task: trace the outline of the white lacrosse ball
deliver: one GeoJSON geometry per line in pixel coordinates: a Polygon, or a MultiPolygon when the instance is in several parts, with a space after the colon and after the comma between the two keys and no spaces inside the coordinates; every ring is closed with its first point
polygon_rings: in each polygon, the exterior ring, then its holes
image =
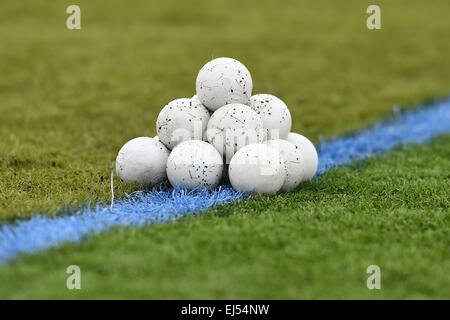
{"type": "MultiPolygon", "coordinates": [[[[203,105],[199,99],[197,95],[193,95],[191,98],[192,102],[195,104],[199,104],[203,105]]],[[[213,111],[212,111],[208,109],[207,109],[209,113],[210,117],[212,115],[213,111]]]]}
{"type": "Polygon", "coordinates": [[[303,178],[304,172],[304,160],[302,155],[300,151],[291,143],[285,140],[279,139],[274,140],[269,140],[265,143],[269,146],[279,151],[285,167],[286,173],[286,179],[282,187],[281,186],[281,191],[289,191],[297,187],[301,182],[303,178]]]}
{"type": "Polygon", "coordinates": [[[223,57],[212,60],[205,64],[199,72],[196,81],[196,92],[199,99],[209,110],[214,111],[227,104],[235,103],[239,103],[248,105],[252,92],[253,85],[250,73],[246,67],[240,62],[231,58],[223,57]]]}
{"type": "Polygon", "coordinates": [[[243,146],[254,143],[262,143],[265,139],[265,133],[262,121],[258,114],[248,106],[241,104],[230,104],[222,107],[215,111],[211,117],[207,127],[207,140],[219,151],[222,156],[226,158],[228,164],[233,155],[243,146]]]}
{"type": "Polygon", "coordinates": [[[167,176],[172,186],[177,185],[190,189],[200,186],[211,188],[217,187],[222,177],[223,165],[223,161],[221,155],[213,146],[206,142],[198,140],[189,140],[181,143],[174,148],[170,154],[167,163],[167,176]]]}
{"type": "Polygon", "coordinates": [[[179,143],[184,141],[197,139],[202,140],[203,133],[206,129],[210,117],[208,110],[203,105],[198,103],[194,100],[187,98],[175,99],[169,103],[162,109],[157,118],[156,127],[157,134],[160,140],[167,148],[171,150],[179,143]]]}
{"type": "Polygon", "coordinates": [[[290,112],[286,104],[280,99],[275,96],[268,94],[258,94],[252,96],[250,100],[250,107],[258,113],[263,121],[264,127],[267,130],[266,135],[268,140],[273,139],[286,139],[289,132],[290,132],[292,124],[292,120],[290,112]]]}
{"type": "Polygon", "coordinates": [[[167,180],[166,171],[166,165],[169,154],[169,152],[165,146],[160,142],[150,137],[138,137],[127,142],[120,150],[116,159],[116,170],[117,174],[121,180],[127,183],[134,183],[147,186],[154,186],[167,180]]]}
{"type": "Polygon", "coordinates": [[[316,149],[310,140],[303,136],[299,134],[290,132],[288,135],[287,140],[296,146],[302,155],[305,163],[304,170],[304,176],[302,181],[307,181],[312,179],[317,172],[318,164],[318,155],[316,149]]]}
{"type": "Polygon", "coordinates": [[[277,150],[265,144],[251,144],[241,148],[233,157],[229,165],[229,177],[232,187],[237,190],[248,191],[260,194],[274,194],[278,192],[284,184],[286,177],[286,172],[283,159],[277,150]]]}
{"type": "Polygon", "coordinates": [[[196,104],[202,104],[197,95],[193,95],[191,98],[192,102],[196,104]]]}

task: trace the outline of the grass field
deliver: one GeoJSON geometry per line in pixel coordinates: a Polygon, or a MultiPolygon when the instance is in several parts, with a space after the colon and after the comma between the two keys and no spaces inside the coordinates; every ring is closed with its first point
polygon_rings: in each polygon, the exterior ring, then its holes
{"type": "Polygon", "coordinates": [[[332,171],[294,192],[271,197],[258,197],[208,212],[204,215],[184,218],[174,223],[140,228],[115,228],[112,232],[91,236],[82,245],[67,244],[46,253],[22,257],[6,266],[0,268],[1,298],[210,298],[335,298],[339,299],[384,298],[450,298],[450,279],[447,274],[450,267],[448,255],[450,226],[449,199],[450,135],[436,140],[429,146],[416,146],[404,147],[379,159],[370,159],[364,166],[357,165],[332,171]],[[79,265],[82,273],[82,290],[67,290],[65,269],[71,264],[79,265]],[[366,286],[366,268],[373,264],[380,265],[382,277],[382,290],[368,290],[366,286]]]}
{"type": "MultiPolygon", "coordinates": [[[[180,6],[178,1],[111,1],[79,2],[82,12],[82,30],[69,31],[65,28],[66,7],[77,1],[2,1],[0,5],[0,75],[0,181],[0,220],[25,217],[34,212],[55,212],[64,204],[79,206],[90,200],[103,201],[109,198],[108,175],[120,146],[132,137],[155,134],[155,120],[160,109],[172,99],[194,94],[196,73],[210,57],[231,56],[243,61],[252,72],[255,93],[266,92],[280,96],[290,107],[293,118],[293,129],[316,141],[319,133],[327,137],[360,128],[379,119],[396,105],[407,106],[433,98],[447,96],[450,83],[450,42],[445,40],[450,31],[448,16],[450,5],[448,1],[433,1],[433,5],[424,5],[422,1],[379,1],[382,11],[382,30],[370,31],[365,26],[367,2],[363,1],[283,1],[282,5],[275,1],[191,1],[190,5],[180,6]]],[[[116,182],[118,194],[129,189],[116,182]]]]}
{"type": "MultiPolygon", "coordinates": [[[[39,1],[26,0],[0,2],[0,223],[27,218],[34,213],[57,214],[66,205],[77,207],[88,202],[107,202],[110,197],[109,175],[119,148],[132,137],[155,135],[155,123],[159,110],[171,100],[194,95],[196,72],[212,57],[231,56],[243,61],[253,75],[254,93],[272,93],[283,99],[291,109],[294,130],[317,142],[319,133],[326,138],[354,131],[381,120],[394,106],[407,107],[448,96],[450,85],[449,1],[435,0],[432,5],[421,1],[377,1],[382,11],[382,30],[369,31],[366,27],[366,8],[372,1],[235,1],[190,1],[185,6],[174,0],[154,1],[39,1]],[[79,3],[82,11],[82,30],[66,30],[66,6],[79,3]]],[[[449,200],[450,136],[443,136],[429,145],[403,147],[378,159],[332,171],[290,193],[269,197],[258,197],[169,224],[141,228],[116,228],[111,232],[93,235],[81,244],[66,244],[44,253],[21,257],[0,268],[0,298],[433,298],[449,298],[449,200]],[[65,288],[66,266],[77,263],[83,271],[83,290],[71,292],[65,288]],[[382,269],[382,290],[372,292],[365,287],[366,267],[377,263],[382,269]]],[[[135,189],[115,181],[116,196],[135,189]]]]}

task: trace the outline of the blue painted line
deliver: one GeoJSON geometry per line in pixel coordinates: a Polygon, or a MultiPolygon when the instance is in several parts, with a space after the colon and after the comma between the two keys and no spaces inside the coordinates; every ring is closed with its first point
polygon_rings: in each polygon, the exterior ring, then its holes
{"type": "MultiPolygon", "coordinates": [[[[29,220],[22,221],[18,220],[13,224],[6,224],[0,227],[0,263],[4,263],[21,253],[31,253],[45,250],[63,242],[80,242],[87,234],[106,231],[115,226],[142,226],[174,220],[185,214],[195,214],[200,213],[209,208],[241,200],[245,197],[244,193],[235,191],[228,186],[222,186],[213,191],[202,189],[188,191],[177,188],[166,190],[153,190],[149,192],[136,192],[116,202],[113,208],[98,205],[94,207],[89,206],[71,214],[54,217],[50,217],[43,215],[35,215],[29,220]]],[[[440,134],[450,132],[450,99],[419,110],[400,113],[388,121],[377,124],[368,129],[360,131],[352,135],[321,142],[318,148],[319,162],[318,175],[332,168],[348,164],[356,160],[362,160],[391,150],[399,144],[414,143],[423,143],[440,134]]]]}
{"type": "Polygon", "coordinates": [[[212,191],[203,188],[189,191],[178,187],[168,190],[158,190],[154,189],[150,192],[135,192],[115,202],[113,207],[98,205],[94,207],[89,206],[72,214],[54,217],[49,217],[45,215],[35,215],[29,220],[18,220],[12,225],[5,225],[0,228],[0,263],[3,263],[21,253],[31,253],[44,250],[63,242],[79,242],[88,234],[106,231],[115,226],[124,226],[128,227],[141,226],[157,223],[162,223],[180,218],[184,214],[195,214],[216,206],[238,201],[246,195],[242,192],[235,191],[229,186],[221,186],[212,191]]]}
{"type": "Polygon", "coordinates": [[[332,168],[349,164],[356,160],[361,160],[381,154],[390,151],[398,145],[412,143],[420,144],[428,141],[438,135],[450,132],[450,99],[444,101],[438,102],[431,106],[427,107],[423,107],[414,111],[410,111],[398,112],[385,122],[378,123],[367,129],[355,133],[350,136],[339,137],[326,142],[322,138],[318,147],[319,163],[317,174],[321,174],[332,168]]]}

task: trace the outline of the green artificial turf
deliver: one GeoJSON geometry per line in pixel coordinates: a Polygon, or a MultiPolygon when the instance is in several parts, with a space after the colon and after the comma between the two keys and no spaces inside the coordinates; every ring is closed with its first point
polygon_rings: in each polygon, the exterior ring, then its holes
{"type": "Polygon", "coordinates": [[[450,139],[448,135],[439,138],[430,145],[401,147],[394,152],[366,162],[331,171],[291,192],[272,197],[257,196],[252,199],[211,210],[203,215],[186,217],[172,223],[141,228],[115,228],[110,232],[91,236],[81,244],[65,244],[48,252],[20,258],[0,268],[0,298],[250,298],[284,298],[288,299],[311,298],[363,299],[370,298],[450,298],[449,258],[450,206],[449,195],[450,139]],[[66,290],[66,267],[75,264],[81,268],[81,290],[66,290]],[[381,290],[369,290],[366,286],[368,265],[378,265],[381,269],[381,290]]]}
{"type": "MultiPolygon", "coordinates": [[[[246,1],[236,0],[179,2],[174,0],[154,1],[118,1],[107,0],[85,1],[0,1],[0,220],[10,220],[16,217],[27,217],[34,212],[57,212],[62,205],[79,206],[91,200],[98,202],[109,200],[109,177],[112,164],[119,149],[126,141],[137,136],[154,136],[157,113],[171,99],[193,96],[197,72],[205,62],[214,57],[227,56],[235,57],[247,65],[253,76],[255,93],[272,93],[282,98],[290,107],[293,118],[293,130],[302,133],[316,141],[319,133],[328,137],[363,127],[380,119],[396,105],[407,106],[433,98],[447,96],[450,83],[450,44],[448,40],[450,1],[434,0],[432,5],[419,1],[377,1],[382,11],[382,30],[371,31],[366,28],[366,7],[373,2],[359,1],[246,1]],[[66,6],[79,3],[82,11],[82,30],[66,30],[66,6]]],[[[133,190],[116,182],[116,193],[133,190]]]]}

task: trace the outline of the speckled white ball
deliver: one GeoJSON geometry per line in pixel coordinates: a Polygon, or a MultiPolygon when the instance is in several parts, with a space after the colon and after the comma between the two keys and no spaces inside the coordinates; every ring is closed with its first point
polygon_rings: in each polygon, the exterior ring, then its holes
{"type": "MultiPolygon", "coordinates": [[[[200,104],[203,105],[201,101],[199,99],[197,95],[193,95],[191,98],[192,102],[196,104],[200,104]]],[[[210,117],[213,113],[214,112],[206,108],[208,110],[210,117]]]]}
{"type": "Polygon", "coordinates": [[[290,132],[292,124],[292,120],[290,112],[286,104],[280,99],[275,96],[268,94],[258,94],[252,96],[250,100],[250,107],[258,113],[263,121],[264,127],[266,130],[266,135],[268,140],[273,139],[286,139],[289,132],[290,132]]]}
{"type": "Polygon", "coordinates": [[[180,98],[172,101],[165,106],[158,115],[156,126],[157,133],[160,140],[167,148],[171,150],[179,143],[184,141],[197,139],[202,140],[203,134],[206,129],[210,116],[208,111],[205,107],[194,100],[187,98],[180,98]]]}
{"type": "Polygon", "coordinates": [[[252,92],[253,87],[251,75],[247,68],[240,62],[232,58],[222,57],[213,60],[204,65],[197,76],[196,83],[196,92],[198,97],[205,107],[213,111],[227,104],[239,103],[248,105],[252,92]]]}
{"type": "Polygon", "coordinates": [[[167,176],[172,186],[178,185],[190,189],[200,186],[212,188],[218,185],[222,177],[223,165],[223,161],[221,156],[217,150],[211,145],[203,141],[197,140],[189,140],[181,143],[174,148],[170,154],[167,163],[167,176]]]}
{"type": "Polygon", "coordinates": [[[281,157],[286,171],[286,179],[282,187],[281,186],[281,191],[288,191],[292,190],[298,186],[301,182],[303,178],[304,172],[304,160],[302,155],[299,149],[297,149],[295,145],[285,140],[279,139],[269,140],[265,143],[269,146],[279,151],[281,157]]]}
{"type": "Polygon", "coordinates": [[[127,142],[120,150],[116,159],[116,170],[117,174],[121,180],[127,183],[134,183],[147,186],[157,185],[167,180],[166,171],[166,165],[169,154],[169,152],[165,146],[160,142],[150,137],[138,137],[127,142]]]}
{"type": "Polygon", "coordinates": [[[198,104],[202,104],[197,95],[196,94],[192,96],[191,99],[193,103],[198,104]]]}
{"type": "Polygon", "coordinates": [[[265,139],[265,133],[262,121],[258,114],[248,106],[241,104],[230,104],[222,107],[215,111],[211,117],[207,127],[207,139],[220,153],[227,161],[228,164],[233,155],[241,148],[246,145],[254,143],[262,143],[265,139]]]}
{"type": "Polygon", "coordinates": [[[318,161],[319,161],[317,152],[312,142],[305,137],[299,134],[290,132],[288,135],[287,140],[288,141],[295,145],[297,149],[299,149],[303,157],[305,165],[304,166],[304,176],[302,181],[307,181],[313,178],[317,171],[318,165],[318,161]]]}
{"type": "Polygon", "coordinates": [[[284,163],[279,152],[266,144],[251,144],[241,148],[233,157],[229,165],[229,179],[234,189],[238,190],[249,191],[260,194],[274,194],[278,192],[284,184],[286,177],[286,172],[284,163]]]}

